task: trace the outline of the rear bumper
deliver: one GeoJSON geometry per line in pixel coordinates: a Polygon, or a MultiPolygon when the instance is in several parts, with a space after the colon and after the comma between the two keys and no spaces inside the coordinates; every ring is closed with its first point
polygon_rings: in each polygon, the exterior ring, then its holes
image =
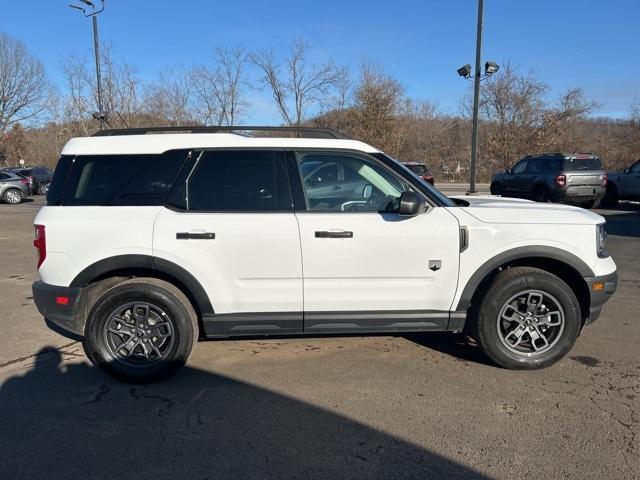
{"type": "Polygon", "coordinates": [[[33,282],[32,288],[34,301],[40,313],[43,315],[48,326],[55,331],[63,335],[73,339],[81,339],[84,332],[84,320],[80,314],[81,308],[81,304],[82,288],[53,286],[40,281],[33,282]]]}
{"type": "Polygon", "coordinates": [[[585,280],[588,286],[590,294],[590,299],[589,316],[586,322],[586,324],[592,323],[594,321],[600,316],[603,305],[613,296],[617,288],[618,279],[617,270],[607,275],[592,277],[585,277],[585,280]]]}
{"type": "Polygon", "coordinates": [[[551,199],[555,201],[585,201],[598,200],[604,197],[606,192],[606,188],[602,186],[570,186],[563,188],[559,188],[553,189],[550,193],[551,199]]]}

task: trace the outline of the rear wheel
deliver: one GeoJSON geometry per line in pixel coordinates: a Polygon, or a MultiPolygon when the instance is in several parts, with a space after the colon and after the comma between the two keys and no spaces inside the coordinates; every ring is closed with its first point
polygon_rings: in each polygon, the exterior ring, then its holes
{"type": "Polygon", "coordinates": [[[132,279],[119,284],[105,292],[96,303],[89,316],[85,330],[84,349],[91,362],[113,377],[129,383],[148,383],[161,380],[173,374],[186,363],[197,337],[197,324],[195,312],[182,292],[169,283],[154,279],[132,279]]]}
{"type": "Polygon", "coordinates": [[[3,195],[3,199],[6,203],[11,204],[18,204],[22,202],[24,197],[22,193],[19,189],[11,188],[6,190],[3,195]]]}
{"type": "Polygon", "coordinates": [[[534,201],[544,203],[549,202],[549,194],[547,188],[543,186],[538,186],[534,191],[533,197],[534,201]]]}
{"type": "Polygon", "coordinates": [[[578,301],[570,287],[555,275],[540,269],[525,267],[514,267],[506,270],[497,275],[488,289],[472,325],[472,333],[484,353],[497,364],[503,367],[513,369],[534,369],[543,368],[553,364],[565,356],[575,343],[581,327],[581,319],[578,301]]]}
{"type": "Polygon", "coordinates": [[[502,191],[501,190],[500,184],[496,183],[492,183],[490,187],[491,196],[492,195],[497,195],[497,196],[501,195],[502,191]]]}

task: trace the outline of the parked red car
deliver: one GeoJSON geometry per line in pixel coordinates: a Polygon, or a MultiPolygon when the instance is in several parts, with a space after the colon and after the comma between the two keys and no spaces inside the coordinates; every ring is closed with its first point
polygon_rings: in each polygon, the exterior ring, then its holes
{"type": "Polygon", "coordinates": [[[434,182],[433,176],[428,168],[424,164],[416,162],[400,162],[414,172],[414,173],[425,181],[431,183],[433,186],[434,182]]]}

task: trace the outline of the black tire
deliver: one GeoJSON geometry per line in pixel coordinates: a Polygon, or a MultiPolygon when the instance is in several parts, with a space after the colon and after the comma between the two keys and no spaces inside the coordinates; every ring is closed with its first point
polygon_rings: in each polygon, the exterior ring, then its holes
{"type": "Polygon", "coordinates": [[[617,189],[614,184],[608,184],[607,186],[606,193],[604,197],[601,201],[601,206],[613,208],[617,207],[619,201],[619,197],[617,189]]]}
{"type": "Polygon", "coordinates": [[[582,325],[580,308],[577,298],[569,286],[553,274],[540,269],[528,267],[515,267],[503,271],[496,276],[486,291],[471,323],[471,333],[484,353],[499,366],[510,369],[538,369],[547,367],[557,362],[567,354],[575,343],[582,325]],[[529,329],[538,337],[543,326],[549,335],[544,337],[548,347],[536,352],[533,345],[534,341],[528,330],[520,334],[518,341],[523,343],[517,345],[501,332],[504,326],[510,322],[505,320],[503,315],[513,317],[517,312],[511,307],[510,300],[518,297],[519,292],[533,292],[529,295],[540,295],[538,311],[544,312],[545,302],[557,303],[559,308],[553,311],[561,312],[554,317],[548,316],[549,322],[562,320],[562,326],[548,327],[538,323],[537,317],[528,317],[526,313],[521,315],[526,318],[535,318],[536,325],[527,324],[521,319],[513,322],[514,327],[511,332],[517,331],[519,327],[529,329]],[[508,342],[512,347],[507,347],[508,342]]]}
{"type": "Polygon", "coordinates": [[[3,197],[4,202],[8,204],[20,204],[24,200],[24,196],[22,192],[18,189],[14,188],[9,188],[4,192],[3,197]]]}
{"type": "Polygon", "coordinates": [[[500,184],[496,183],[492,183],[490,187],[490,191],[491,195],[495,195],[499,196],[502,194],[502,190],[500,184]]]}
{"type": "Polygon", "coordinates": [[[542,186],[537,186],[539,187],[536,187],[533,193],[533,200],[537,202],[544,203],[546,203],[550,201],[548,189],[546,187],[542,186]]]}
{"type": "Polygon", "coordinates": [[[86,324],[83,345],[86,355],[92,363],[114,378],[129,383],[153,383],[169,377],[179,370],[187,361],[197,338],[198,331],[196,314],[188,300],[182,292],[174,286],[164,281],[150,278],[135,278],[120,283],[109,289],[97,300],[90,313],[86,324]],[[116,312],[128,311],[132,316],[122,315],[116,312]],[[134,333],[134,327],[146,325],[138,330],[134,333]],[[138,316],[133,312],[136,307],[138,316]],[[116,316],[125,321],[118,320],[116,316]]]}
{"type": "Polygon", "coordinates": [[[595,207],[598,202],[597,200],[591,200],[589,201],[581,202],[580,207],[586,209],[591,209],[595,207]]]}

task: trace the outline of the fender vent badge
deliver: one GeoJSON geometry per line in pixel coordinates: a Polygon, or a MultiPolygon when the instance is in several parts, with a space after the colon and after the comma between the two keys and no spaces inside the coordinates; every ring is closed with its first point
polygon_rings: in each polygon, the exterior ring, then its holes
{"type": "Polygon", "coordinates": [[[441,260],[429,260],[428,264],[428,268],[433,271],[437,271],[441,269],[441,260]]]}

